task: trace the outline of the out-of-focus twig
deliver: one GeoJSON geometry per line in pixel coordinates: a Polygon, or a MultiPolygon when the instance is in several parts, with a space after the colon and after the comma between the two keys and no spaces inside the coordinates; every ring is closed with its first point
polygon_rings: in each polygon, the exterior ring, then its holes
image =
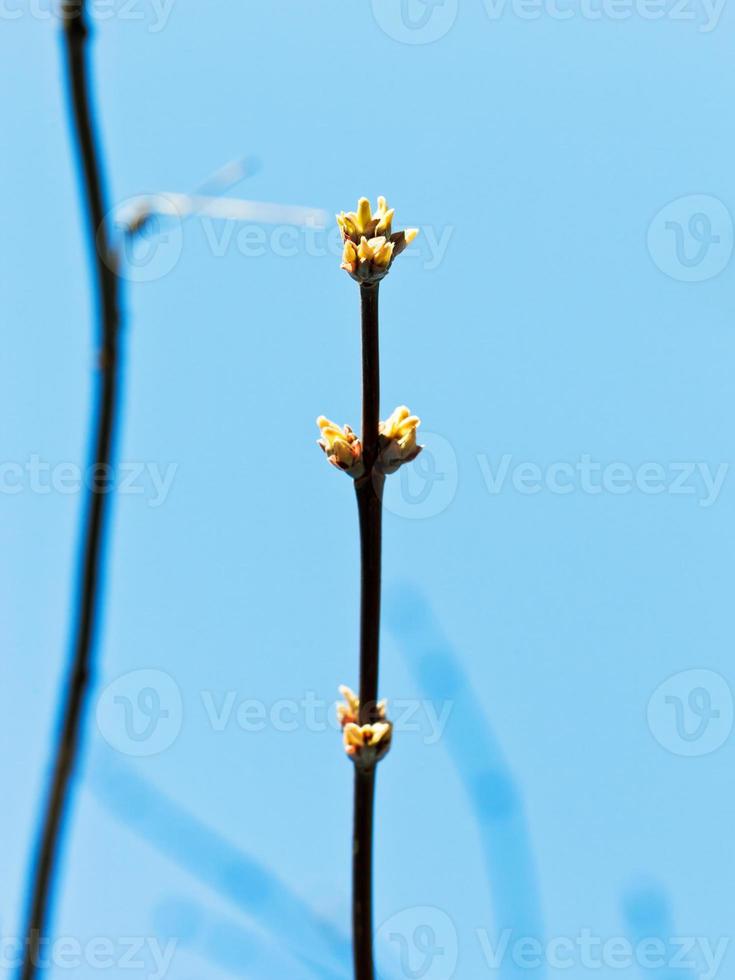
{"type": "Polygon", "coordinates": [[[308,226],[317,229],[325,228],[327,214],[320,209],[294,205],[288,205],[209,195],[162,192],[143,196],[128,204],[118,215],[118,221],[133,231],[146,220],[153,216],[169,217],[182,220],[196,215],[221,220],[275,225],[308,226]]]}
{"type": "Polygon", "coordinates": [[[111,246],[106,225],[106,193],[93,111],[87,56],[89,30],[84,0],[63,0],[62,9],[67,82],[77,159],[84,193],[88,241],[94,269],[98,328],[98,380],[93,411],[92,479],[84,522],[80,579],[75,597],[73,642],[69,675],[65,684],[58,737],[54,751],[51,777],[32,871],[21,976],[22,980],[33,980],[39,969],[39,953],[48,925],[55,874],[58,866],[61,834],[80,742],[90,678],[100,593],[101,572],[108,505],[113,485],[111,470],[117,419],[119,370],[120,292],[116,253],[111,246]]]}
{"type": "Polygon", "coordinates": [[[98,744],[90,753],[88,786],[97,801],[116,819],[124,822],[124,826],[196,879],[257,924],[262,933],[269,929],[275,930],[280,946],[301,961],[319,963],[319,976],[332,978],[346,973],[350,957],[350,941],[336,925],[317,911],[253,853],[235,845],[139,774],[113,751],[98,744]]]}
{"type": "MultiPolygon", "coordinates": [[[[440,743],[448,753],[470,803],[484,854],[487,883],[490,889],[496,934],[508,933],[512,942],[524,936],[544,936],[541,894],[531,832],[525,811],[521,788],[506,758],[500,741],[491,724],[484,704],[426,597],[412,585],[393,582],[386,606],[386,621],[418,686],[417,695],[447,715],[440,743]]],[[[531,967],[506,956],[498,966],[496,980],[543,980],[547,972],[544,962],[531,967]]]]}
{"type": "Polygon", "coordinates": [[[225,192],[257,172],[260,165],[257,158],[246,156],[229,162],[219,168],[190,193],[160,192],[138,195],[119,206],[115,212],[115,223],[123,227],[127,234],[135,235],[156,218],[169,218],[181,221],[196,216],[228,221],[324,229],[328,219],[327,213],[322,209],[300,205],[291,205],[250,200],[224,196],[225,192]]]}

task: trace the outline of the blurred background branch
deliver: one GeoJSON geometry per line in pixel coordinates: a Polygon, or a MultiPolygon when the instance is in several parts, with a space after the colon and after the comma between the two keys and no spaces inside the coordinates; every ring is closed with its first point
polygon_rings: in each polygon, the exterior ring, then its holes
{"type": "Polygon", "coordinates": [[[117,256],[110,242],[107,224],[106,187],[93,108],[87,51],[89,28],[84,0],[64,0],[62,14],[68,96],[75,149],[83,192],[84,205],[98,323],[97,382],[92,409],[92,440],[91,463],[93,475],[86,504],[78,587],[74,599],[74,620],[71,662],[64,691],[59,731],[54,752],[51,777],[32,871],[21,978],[31,980],[37,973],[40,946],[48,926],[55,873],[58,868],[61,834],[78,752],[90,680],[98,613],[106,527],[114,479],[112,468],[118,413],[120,306],[120,281],[117,274],[117,256]]]}

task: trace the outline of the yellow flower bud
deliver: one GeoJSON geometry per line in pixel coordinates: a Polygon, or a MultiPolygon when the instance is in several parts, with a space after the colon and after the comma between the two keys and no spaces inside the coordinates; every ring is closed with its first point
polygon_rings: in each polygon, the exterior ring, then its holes
{"type": "Polygon", "coordinates": [[[348,686],[342,685],[339,689],[345,702],[337,705],[337,714],[340,725],[344,728],[349,723],[357,723],[359,715],[359,697],[348,686]]]}
{"type": "Polygon", "coordinates": [[[380,450],[378,460],[381,470],[386,474],[394,473],[402,464],[413,461],[423,448],[417,445],[416,435],[420,420],[417,416],[411,414],[409,409],[405,406],[398,406],[386,421],[380,423],[379,432],[380,450]]]}
{"type": "Polygon", "coordinates": [[[375,721],[371,724],[359,725],[360,702],[358,695],[344,684],[340,689],[344,702],[337,705],[337,715],[343,731],[343,742],[345,750],[359,768],[369,770],[386,755],[390,748],[393,727],[386,717],[387,703],[384,699],[375,706],[375,721]]]}
{"type": "Polygon", "coordinates": [[[345,725],[343,732],[343,739],[346,751],[350,755],[354,754],[355,750],[364,744],[363,731],[361,727],[355,723],[349,723],[345,725]]]}
{"type": "Polygon", "coordinates": [[[361,769],[370,769],[388,753],[392,737],[392,726],[390,722],[378,722],[372,725],[360,725],[350,722],[343,727],[343,742],[346,753],[361,769]]]}
{"type": "Polygon", "coordinates": [[[378,222],[376,229],[376,233],[383,235],[390,236],[391,232],[391,225],[393,217],[395,213],[395,209],[391,209],[384,213],[378,222]]]}
{"type": "Polygon", "coordinates": [[[341,268],[351,273],[357,268],[358,255],[357,250],[351,240],[347,240],[344,245],[341,268]]]}
{"type": "MultiPolygon", "coordinates": [[[[360,705],[359,697],[351,688],[346,685],[341,685],[339,689],[344,702],[337,704],[337,714],[339,722],[343,728],[350,723],[357,723],[359,717],[360,705]]],[[[375,713],[378,720],[382,722],[386,722],[387,704],[387,700],[381,700],[376,706],[375,713]]]]}
{"type": "Polygon", "coordinates": [[[388,723],[376,723],[373,725],[364,727],[370,731],[369,738],[369,744],[373,746],[378,744],[382,740],[388,736],[391,730],[391,725],[388,723]]]}
{"type": "Polygon", "coordinates": [[[367,263],[373,256],[373,251],[371,246],[367,239],[362,235],[357,251],[357,254],[361,263],[367,263]]]}
{"type": "Polygon", "coordinates": [[[374,257],[375,265],[387,267],[390,265],[395,245],[391,242],[384,242],[380,249],[376,250],[374,257]]]}
{"type": "Polygon", "coordinates": [[[321,434],[318,444],[326,454],[330,463],[354,478],[361,476],[364,470],[362,459],[362,447],[360,441],[350,427],[346,424],[342,429],[324,416],[320,416],[317,421],[321,434]]]}
{"type": "Polygon", "coordinates": [[[392,232],[392,225],[395,209],[389,209],[385,197],[379,197],[376,211],[372,212],[367,197],[359,200],[356,212],[340,212],[336,219],[345,243],[341,267],[347,271],[353,279],[362,284],[377,283],[386,275],[395,259],[418,234],[418,229],[392,232]],[[355,253],[347,249],[347,242],[355,247],[355,253]]]}
{"type": "Polygon", "coordinates": [[[368,228],[372,220],[372,214],[369,200],[366,198],[361,198],[358,203],[357,216],[357,221],[356,223],[359,231],[364,234],[368,228]]]}

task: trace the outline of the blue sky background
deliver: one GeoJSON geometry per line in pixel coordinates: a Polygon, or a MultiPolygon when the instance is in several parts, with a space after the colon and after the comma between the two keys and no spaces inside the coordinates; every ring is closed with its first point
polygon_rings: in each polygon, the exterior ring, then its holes
{"type": "MultiPolygon", "coordinates": [[[[696,937],[714,944],[733,933],[732,618],[734,368],[732,226],[735,162],[732,11],[690,5],[495,7],[471,0],[429,9],[424,29],[383,0],[309,4],[175,1],[164,21],[151,0],[98,6],[93,66],[113,204],[150,191],[189,191],[230,159],[256,154],[262,167],[231,195],[337,211],[384,192],[400,223],[424,231],[382,287],[383,411],[405,402],[422,417],[427,449],[405,482],[393,477],[387,501],[382,689],[404,721],[379,779],[376,914],[382,976],[490,977],[481,940],[509,926],[537,938],[696,937]],[[586,456],[597,471],[585,481],[577,466],[586,456]],[[439,735],[429,710],[450,713],[439,735]]],[[[120,961],[121,937],[177,941],[168,978],[346,976],[340,960],[349,919],[350,770],[324,706],[311,724],[302,700],[331,705],[339,682],[357,682],[357,522],[350,483],[328,468],[314,444],[316,415],[359,421],[358,292],[320,236],[297,236],[296,255],[285,256],[267,227],[264,248],[237,237],[244,228],[194,220],[161,228],[149,282],[129,282],[122,462],[150,467],[115,504],[99,667],[57,905],[56,934],[85,943],[102,936],[116,947],[111,975],[132,975],[120,961]],[[128,738],[120,696],[129,702],[139,734],[156,694],[168,716],[147,742],[128,738]],[[150,471],[174,476],[162,499],[150,471]],[[233,711],[218,727],[210,714],[227,702],[233,711]]],[[[0,83],[5,91],[0,282],[4,348],[0,389],[2,505],[0,586],[4,653],[0,674],[4,803],[0,815],[0,931],[15,937],[69,639],[71,584],[83,498],[58,473],[85,460],[93,351],[87,256],[63,99],[59,26],[46,5],[5,2],[0,19],[0,83]],[[56,476],[32,478],[33,459],[56,476]]],[[[690,970],[584,965],[577,951],[565,977],[713,977],[701,959],[690,970]]],[[[55,965],[51,977],[99,975],[88,952],[76,968],[55,965]]],[[[729,948],[718,976],[732,972],[735,955],[729,948]]],[[[517,975],[508,955],[500,975],[517,975]]]]}

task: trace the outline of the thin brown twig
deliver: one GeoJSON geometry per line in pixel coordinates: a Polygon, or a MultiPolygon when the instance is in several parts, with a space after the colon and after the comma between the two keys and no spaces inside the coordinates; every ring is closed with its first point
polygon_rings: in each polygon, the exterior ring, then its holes
{"type": "Polygon", "coordinates": [[[40,969],[39,957],[48,925],[55,874],[58,868],[61,834],[80,743],[90,679],[98,609],[108,503],[113,486],[112,465],[117,416],[119,369],[118,337],[121,325],[116,253],[112,247],[107,228],[104,183],[93,114],[87,59],[88,23],[84,0],[64,0],[62,10],[67,82],[81,181],[83,186],[89,243],[93,255],[99,337],[98,384],[93,418],[92,481],[86,511],[79,585],[75,599],[75,624],[69,676],[66,683],[61,721],[50,783],[32,873],[22,965],[19,972],[20,980],[32,980],[40,969]]]}
{"type": "MultiPolygon", "coordinates": [[[[355,483],[360,527],[361,557],[360,698],[359,725],[370,724],[377,720],[382,548],[382,494],[384,478],[375,466],[378,454],[380,386],[379,359],[379,323],[378,310],[379,288],[377,284],[361,286],[363,389],[362,445],[365,474],[355,483]]],[[[373,945],[373,824],[376,771],[374,765],[367,770],[355,765],[354,780],[353,877],[353,944],[355,980],[374,980],[373,945]]]]}

